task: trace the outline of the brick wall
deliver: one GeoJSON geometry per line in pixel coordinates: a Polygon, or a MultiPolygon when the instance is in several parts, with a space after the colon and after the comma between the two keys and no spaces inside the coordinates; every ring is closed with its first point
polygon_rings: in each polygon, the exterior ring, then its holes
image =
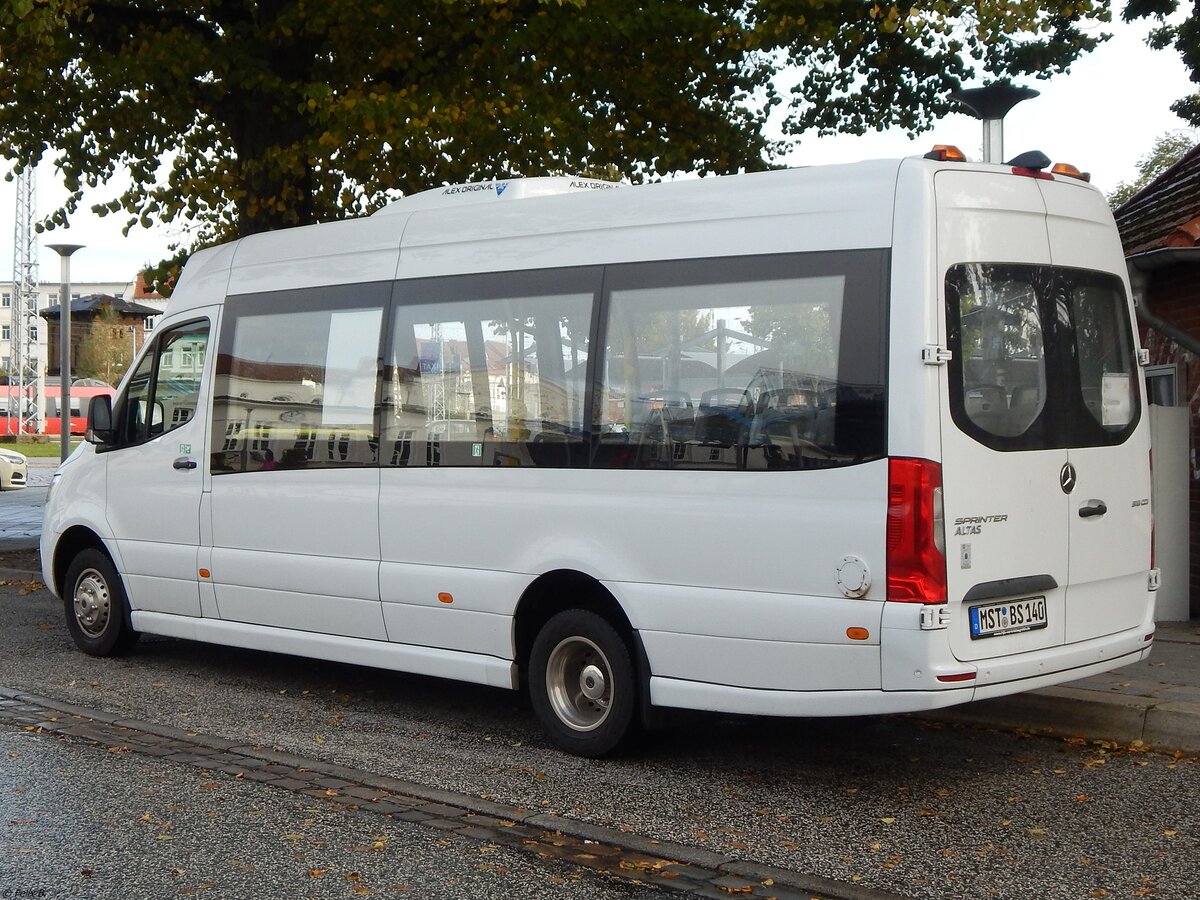
{"type": "MultiPolygon", "coordinates": [[[[1191,423],[1192,479],[1190,483],[1190,584],[1191,610],[1194,618],[1200,614],[1200,484],[1197,456],[1200,452],[1200,359],[1179,347],[1166,336],[1142,326],[1142,346],[1149,348],[1151,364],[1179,363],[1181,368],[1180,399],[1190,407],[1191,423]]],[[[1151,311],[1193,335],[1200,336],[1200,267],[1175,265],[1156,270],[1150,285],[1147,305],[1151,311]]]]}

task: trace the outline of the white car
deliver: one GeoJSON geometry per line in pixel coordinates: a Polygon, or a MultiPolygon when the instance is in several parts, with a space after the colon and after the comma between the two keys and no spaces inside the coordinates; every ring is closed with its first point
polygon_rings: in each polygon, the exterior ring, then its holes
{"type": "Polygon", "coordinates": [[[9,449],[0,449],[0,491],[24,488],[27,481],[27,459],[23,454],[9,449]]]}

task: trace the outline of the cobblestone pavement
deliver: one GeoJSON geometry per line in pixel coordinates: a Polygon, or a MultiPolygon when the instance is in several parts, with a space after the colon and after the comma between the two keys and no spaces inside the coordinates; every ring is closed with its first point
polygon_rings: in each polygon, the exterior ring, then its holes
{"type": "Polygon", "coordinates": [[[51,459],[30,459],[28,465],[27,486],[40,487],[45,487],[49,485],[53,474],[60,462],[56,457],[51,459]]]}
{"type": "Polygon", "coordinates": [[[0,542],[11,545],[15,542],[24,545],[35,546],[40,539],[43,508],[48,487],[30,487],[17,491],[0,493],[0,542]]]}
{"type": "Polygon", "coordinates": [[[48,488],[58,460],[30,460],[26,487],[20,490],[0,492],[0,544],[11,545],[15,542],[31,546],[36,545],[41,533],[42,513],[48,488]]]}

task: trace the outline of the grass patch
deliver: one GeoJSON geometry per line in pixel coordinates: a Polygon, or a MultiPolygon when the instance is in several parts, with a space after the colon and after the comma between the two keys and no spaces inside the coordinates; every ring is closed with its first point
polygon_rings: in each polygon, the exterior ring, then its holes
{"type": "MultiPolygon", "coordinates": [[[[60,444],[57,439],[52,442],[14,442],[10,441],[0,442],[0,448],[13,450],[31,458],[59,458],[61,453],[60,444]]],[[[80,440],[73,440],[71,444],[72,451],[79,444],[80,440]]]]}

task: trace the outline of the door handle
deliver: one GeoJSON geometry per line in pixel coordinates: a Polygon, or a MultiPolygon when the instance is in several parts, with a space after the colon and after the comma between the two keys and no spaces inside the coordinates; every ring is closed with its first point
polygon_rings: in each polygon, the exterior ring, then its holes
{"type": "Polygon", "coordinates": [[[173,461],[173,468],[180,470],[191,470],[197,468],[198,464],[195,460],[185,456],[181,456],[173,461]]]}
{"type": "Polygon", "coordinates": [[[1107,507],[1105,503],[1100,500],[1090,500],[1080,508],[1078,513],[1081,518],[1087,518],[1106,515],[1107,507]]]}

